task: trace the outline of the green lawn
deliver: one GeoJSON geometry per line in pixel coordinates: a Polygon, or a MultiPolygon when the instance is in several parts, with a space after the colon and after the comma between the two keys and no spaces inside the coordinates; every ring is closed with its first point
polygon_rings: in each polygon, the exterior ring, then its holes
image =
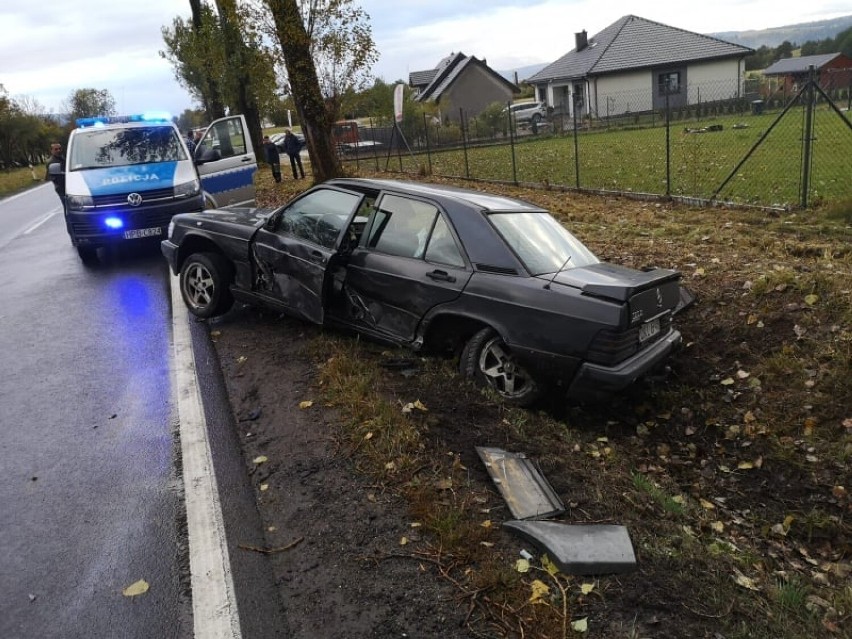
{"type": "Polygon", "coordinates": [[[4,197],[18,192],[40,182],[44,176],[44,166],[40,165],[33,169],[27,168],[18,168],[4,171],[0,171],[0,197],[4,197]],[[32,178],[35,174],[36,178],[32,178]]]}
{"type": "MultiPolygon", "coordinates": [[[[514,172],[511,146],[506,144],[468,147],[466,162],[464,150],[457,149],[431,154],[431,170],[434,175],[617,191],[667,194],[666,150],[666,128],[659,125],[651,128],[616,129],[581,132],[576,145],[579,163],[575,163],[575,144],[573,135],[524,136],[514,147],[514,172]]],[[[670,129],[670,194],[710,199],[777,119],[778,114],[734,114],[710,118],[672,121],[670,129]],[[692,132],[710,125],[721,125],[722,131],[692,132]]],[[[791,109],[772,129],[760,145],[718,194],[717,199],[766,206],[796,206],[801,200],[804,117],[802,109],[791,109]]],[[[837,200],[852,197],[849,158],[852,154],[852,131],[837,113],[822,107],[815,111],[809,201],[837,200]]],[[[403,172],[423,172],[429,161],[425,154],[402,157],[403,172]]],[[[399,161],[393,157],[390,169],[399,169],[399,161]]]]}

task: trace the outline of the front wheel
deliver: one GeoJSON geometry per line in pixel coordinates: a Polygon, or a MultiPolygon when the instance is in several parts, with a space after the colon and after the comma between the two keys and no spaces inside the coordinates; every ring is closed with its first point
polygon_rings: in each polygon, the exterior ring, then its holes
{"type": "Polygon", "coordinates": [[[540,114],[537,113],[532,116],[532,122],[534,125],[538,125],[541,121],[542,117],[540,114]]]}
{"type": "Polygon", "coordinates": [[[76,248],[79,257],[85,265],[90,265],[95,263],[98,261],[97,252],[97,247],[89,246],[83,246],[77,245],[76,248]]]}
{"type": "Polygon", "coordinates": [[[229,310],[233,304],[233,298],[229,287],[233,280],[233,269],[230,263],[221,255],[214,253],[197,253],[189,256],[183,264],[180,273],[180,286],[182,297],[190,312],[197,317],[204,319],[223,314],[229,310]]]}
{"type": "Polygon", "coordinates": [[[492,328],[485,328],[476,333],[465,345],[460,358],[460,370],[462,374],[473,379],[478,383],[492,388],[506,404],[525,407],[532,405],[542,396],[544,389],[526,370],[517,363],[500,336],[492,328]]]}

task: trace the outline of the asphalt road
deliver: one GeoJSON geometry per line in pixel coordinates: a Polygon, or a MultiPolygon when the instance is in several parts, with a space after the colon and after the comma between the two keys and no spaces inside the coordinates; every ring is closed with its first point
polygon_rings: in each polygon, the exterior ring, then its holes
{"type": "MultiPolygon", "coordinates": [[[[68,241],[58,201],[50,185],[40,186],[17,197],[0,200],[0,427],[0,635],[3,639],[134,637],[180,638],[193,636],[193,599],[203,595],[193,591],[184,504],[177,403],[174,390],[170,275],[155,242],[144,249],[106,254],[100,265],[85,268],[68,241]],[[146,594],[129,598],[122,591],[141,579],[150,586],[146,594]]],[[[202,353],[199,373],[223,508],[231,556],[239,559],[234,574],[242,626],[232,636],[253,637],[274,636],[276,600],[262,559],[240,555],[237,542],[262,545],[257,516],[232,428],[216,362],[209,357],[206,332],[196,323],[190,330],[202,353]]]]}

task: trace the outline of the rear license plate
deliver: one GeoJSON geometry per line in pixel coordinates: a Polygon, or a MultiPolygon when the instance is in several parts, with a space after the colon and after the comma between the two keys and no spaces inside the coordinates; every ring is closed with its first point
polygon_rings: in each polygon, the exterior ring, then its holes
{"type": "Polygon", "coordinates": [[[158,236],[162,234],[162,229],[158,227],[156,228],[138,229],[128,230],[124,232],[124,239],[132,239],[143,238],[147,237],[158,236]]]}
{"type": "Polygon", "coordinates": [[[660,331],[660,323],[659,319],[655,319],[640,326],[639,335],[639,341],[644,342],[658,334],[660,331]]]}

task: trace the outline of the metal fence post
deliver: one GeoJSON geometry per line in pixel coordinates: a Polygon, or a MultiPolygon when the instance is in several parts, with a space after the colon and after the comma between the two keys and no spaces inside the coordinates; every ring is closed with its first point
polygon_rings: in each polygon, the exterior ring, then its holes
{"type": "Polygon", "coordinates": [[[427,115],[424,111],[423,115],[424,125],[424,136],[426,148],[428,169],[428,174],[431,175],[432,173],[432,167],[429,134],[427,118],[427,115]]]}
{"type": "Polygon", "coordinates": [[[670,90],[667,82],[665,94],[665,118],[666,140],[666,190],[665,194],[667,198],[671,196],[671,163],[670,140],[670,90]]]}
{"type": "Polygon", "coordinates": [[[806,210],[808,204],[808,198],[810,186],[811,172],[811,159],[813,136],[813,111],[815,95],[814,89],[815,79],[815,69],[814,65],[809,65],[809,73],[807,89],[805,93],[806,99],[806,110],[805,129],[803,132],[803,155],[802,178],[801,207],[806,210]]]}
{"type": "Polygon", "coordinates": [[[574,147],[575,181],[575,185],[578,190],[580,187],[580,170],[579,163],[578,140],[577,109],[578,95],[575,91],[572,95],[573,134],[574,140],[574,147]]]}
{"type": "Polygon", "coordinates": [[[510,138],[510,146],[512,165],[512,174],[513,182],[516,186],[518,184],[516,163],[515,144],[515,129],[511,109],[511,102],[507,102],[507,114],[510,138]]]}
{"type": "Polygon", "coordinates": [[[459,108],[460,122],[460,126],[461,130],[465,165],[465,175],[467,179],[470,179],[470,174],[467,143],[466,130],[463,108],[459,108]]]}
{"type": "MultiPolygon", "coordinates": [[[[379,162],[377,146],[378,145],[374,144],[373,147],[373,154],[375,162],[376,167],[376,171],[379,172],[379,162]]],[[[373,132],[373,139],[375,143],[375,132],[376,130],[372,117],[369,118],[370,127],[373,132]]]]}

